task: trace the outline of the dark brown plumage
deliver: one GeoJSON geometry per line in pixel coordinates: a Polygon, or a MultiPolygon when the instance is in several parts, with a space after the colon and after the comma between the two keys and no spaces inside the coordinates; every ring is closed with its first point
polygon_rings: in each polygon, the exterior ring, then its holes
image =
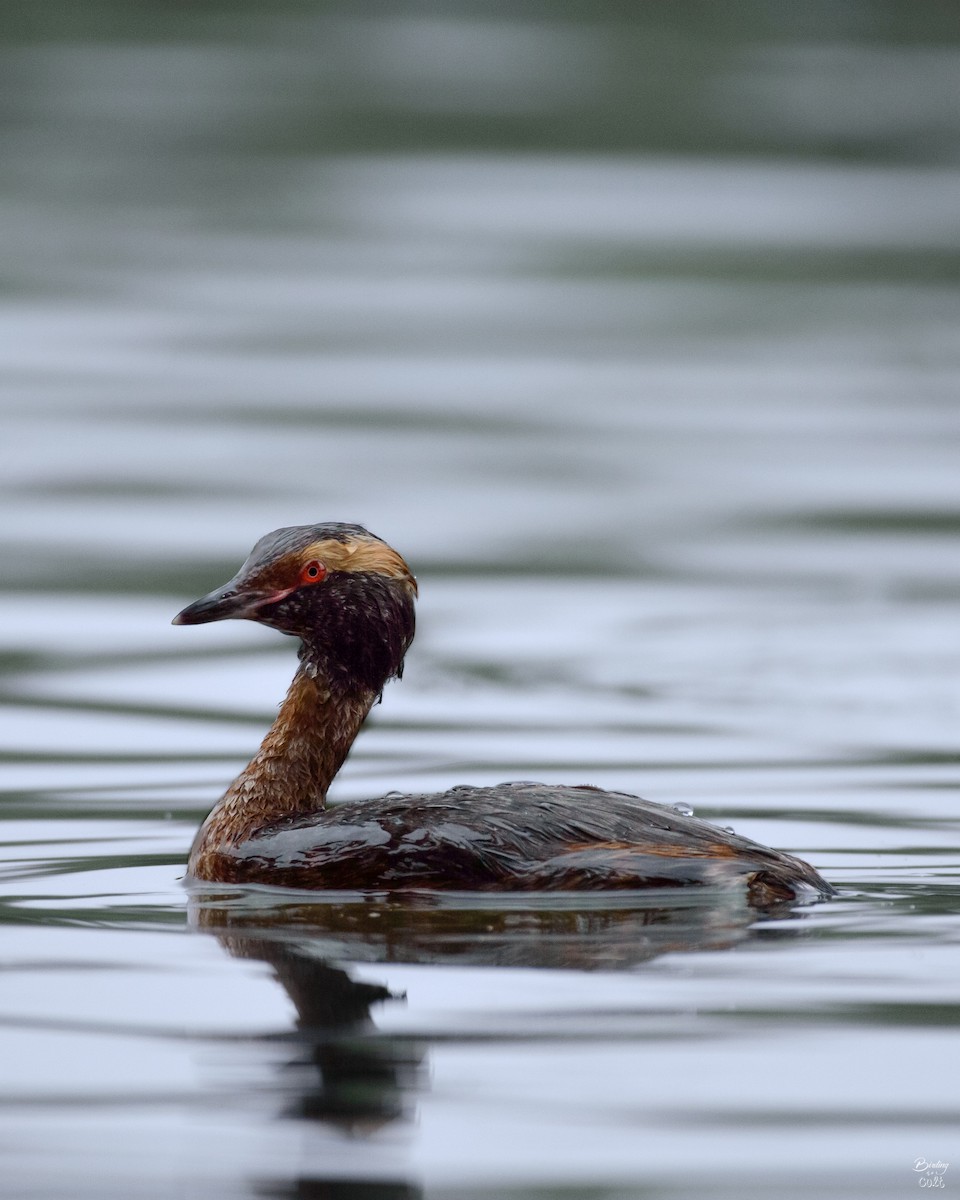
{"type": "Polygon", "coordinates": [[[660,804],[598,789],[522,782],[485,788],[459,787],[442,794],[388,797],[324,808],[326,792],[370,709],[388,680],[399,675],[414,632],[415,579],[398,553],[358,525],[327,524],[280,529],[260,540],[233,581],[179,613],[174,623],[192,624],[234,617],[252,619],[301,638],[300,665],[276,721],[257,754],[206,818],[191,849],[188,872],[197,879],[224,882],[253,882],[316,889],[568,890],[722,884],[742,880],[752,903],[762,908],[793,899],[805,889],[828,895],[830,887],[808,864],[660,804]]]}

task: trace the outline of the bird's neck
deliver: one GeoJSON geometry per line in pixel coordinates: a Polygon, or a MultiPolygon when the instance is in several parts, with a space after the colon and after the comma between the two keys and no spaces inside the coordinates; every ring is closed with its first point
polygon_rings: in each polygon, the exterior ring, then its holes
{"type": "Polygon", "coordinates": [[[188,870],[196,878],[209,878],[204,862],[219,851],[237,846],[259,830],[280,819],[322,811],[327,791],[348,753],[378,693],[365,690],[347,692],[333,684],[309,662],[297,671],[273,725],[255,756],[218,801],[199,830],[191,851],[188,870]]]}

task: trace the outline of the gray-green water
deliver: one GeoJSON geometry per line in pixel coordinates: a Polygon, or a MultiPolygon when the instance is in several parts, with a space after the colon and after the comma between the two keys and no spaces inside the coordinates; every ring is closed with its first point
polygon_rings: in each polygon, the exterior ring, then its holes
{"type": "Polygon", "coordinates": [[[3,927],[0,937],[0,1177],[11,1200],[259,1197],[348,1198],[902,1197],[957,1188],[958,806],[960,435],[958,36],[950,6],[833,6],[413,5],[32,5],[2,17],[2,348],[0,595],[3,927]],[[339,798],[530,777],[640,791],[811,859],[841,891],[838,900],[753,926],[738,895],[420,899],[241,892],[189,897],[179,880],[193,828],[262,735],[294,665],[290,642],[253,626],[170,628],[178,607],[225,579],[266,529],[320,519],[360,520],[401,548],[421,580],[420,630],[402,683],[390,686],[336,786],[339,798]]]}

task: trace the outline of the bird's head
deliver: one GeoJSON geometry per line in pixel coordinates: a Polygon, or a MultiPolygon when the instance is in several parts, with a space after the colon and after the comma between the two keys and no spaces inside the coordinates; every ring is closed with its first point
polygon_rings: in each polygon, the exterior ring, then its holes
{"type": "Polygon", "coordinates": [[[404,655],[414,637],[417,584],[404,559],[385,542],[358,525],[331,523],[277,529],[261,538],[232,580],[182,610],[172,621],[178,625],[192,625],[233,618],[252,620],[303,639],[302,655],[308,669],[322,672],[334,683],[378,692],[389,678],[401,674],[404,655]]]}

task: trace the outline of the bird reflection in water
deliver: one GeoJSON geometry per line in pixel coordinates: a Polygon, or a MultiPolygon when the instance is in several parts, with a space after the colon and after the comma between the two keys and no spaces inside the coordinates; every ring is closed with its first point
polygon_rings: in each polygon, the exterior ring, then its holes
{"type": "Polygon", "coordinates": [[[344,970],[313,957],[308,951],[291,943],[237,933],[217,934],[219,942],[234,956],[266,962],[298,1011],[293,1044],[299,1052],[284,1065],[283,1093],[292,1098],[283,1115],[328,1121],[354,1134],[368,1132],[403,1115],[403,1096],[409,1092],[421,1056],[375,1038],[369,1011],[374,1004],[399,998],[383,986],[356,981],[344,970]]]}
{"type": "MultiPolygon", "coordinates": [[[[280,1119],[319,1122],[360,1140],[409,1115],[410,1097],[415,1094],[425,1049],[414,1040],[378,1035],[370,1016],[372,1006],[402,999],[384,986],[355,980],[348,971],[315,955],[307,938],[291,940],[282,920],[250,914],[247,918],[194,898],[191,903],[193,923],[199,929],[211,933],[230,956],[267,963],[297,1011],[295,1027],[286,1040],[290,1050],[268,1091],[284,1096],[280,1119]]],[[[304,1177],[258,1181],[255,1196],[311,1200],[418,1200],[423,1190],[402,1179],[304,1177]]]]}
{"type": "MultiPolygon", "coordinates": [[[[455,967],[515,967],[596,971],[627,971],[669,952],[720,951],[741,943],[752,927],[795,932],[796,922],[782,923],[776,918],[796,914],[789,904],[759,917],[739,887],[694,893],[687,889],[584,895],[458,894],[329,894],[322,896],[226,885],[209,892],[194,884],[190,902],[193,927],[214,936],[229,955],[267,963],[296,1009],[296,1023],[279,1083],[284,1098],[282,1117],[318,1122],[362,1140],[392,1125],[409,1126],[417,1096],[425,1089],[429,1035],[388,1034],[377,1029],[370,1010],[405,1001],[383,983],[358,980],[349,964],[394,963],[455,967]]],[[[303,1178],[258,1184],[257,1196],[354,1200],[413,1200],[423,1193],[408,1181],[363,1178],[363,1156],[358,1155],[358,1179],[303,1178]]],[[[572,1033],[566,1020],[555,1035],[567,1041],[572,1033]]],[[[550,1037],[548,1020],[538,1024],[538,1038],[550,1037]]]]}

